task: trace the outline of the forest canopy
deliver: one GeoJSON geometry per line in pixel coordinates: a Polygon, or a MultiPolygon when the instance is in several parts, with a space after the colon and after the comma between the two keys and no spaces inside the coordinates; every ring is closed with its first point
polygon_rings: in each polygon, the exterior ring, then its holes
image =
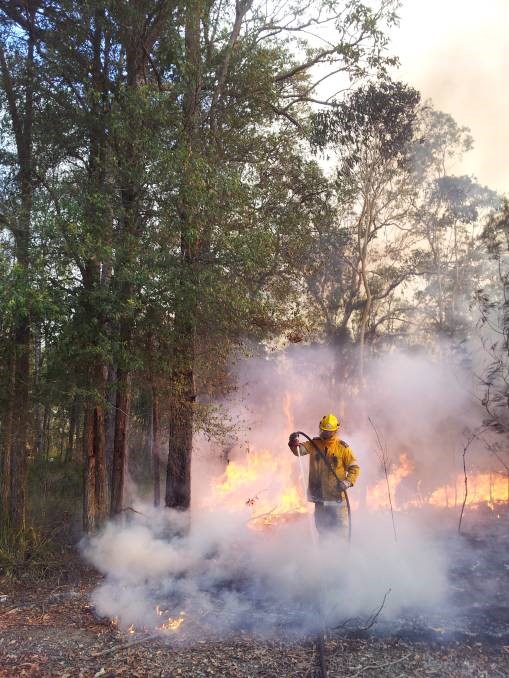
{"type": "Polygon", "coordinates": [[[470,361],[473,341],[480,343],[484,357],[475,376],[488,425],[505,435],[508,427],[508,210],[504,198],[472,177],[454,175],[454,162],[473,147],[470,132],[399,79],[387,32],[398,21],[396,0],[364,3],[359,0],[268,4],[254,1],[146,0],[137,1],[0,1],[0,351],[0,430],[2,522],[11,530],[45,526],[38,508],[48,482],[75,515],[83,497],[82,526],[89,533],[124,510],[127,463],[145,468],[145,480],[155,504],[185,510],[191,503],[191,457],[194,432],[223,433],[227,424],[218,417],[217,401],[235,385],[231,366],[240,354],[295,342],[330,344],[337,355],[336,378],[354,386],[362,383],[369,358],[398,346],[441,352],[446,343],[455,361],[470,361]]]}

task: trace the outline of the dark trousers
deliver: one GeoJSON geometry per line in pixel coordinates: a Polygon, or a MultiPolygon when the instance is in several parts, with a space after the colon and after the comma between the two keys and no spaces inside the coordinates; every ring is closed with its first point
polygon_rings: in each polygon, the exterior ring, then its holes
{"type": "Polygon", "coordinates": [[[346,539],[348,538],[348,513],[345,503],[337,503],[324,505],[323,503],[315,502],[315,507],[314,516],[316,529],[321,537],[331,532],[336,532],[346,539]]]}

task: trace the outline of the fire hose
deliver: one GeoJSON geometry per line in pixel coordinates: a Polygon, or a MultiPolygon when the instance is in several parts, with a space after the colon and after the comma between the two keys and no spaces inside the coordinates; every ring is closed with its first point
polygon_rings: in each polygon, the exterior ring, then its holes
{"type": "MultiPolygon", "coordinates": [[[[321,459],[335,478],[338,485],[338,489],[344,494],[348,517],[348,541],[351,542],[352,526],[351,513],[351,509],[347,490],[342,488],[342,481],[337,475],[334,468],[325,454],[320,449],[313,439],[305,433],[301,431],[297,431],[296,433],[303,436],[311,443],[321,459]]],[[[299,453],[299,459],[300,457],[300,451],[299,453]]]]}

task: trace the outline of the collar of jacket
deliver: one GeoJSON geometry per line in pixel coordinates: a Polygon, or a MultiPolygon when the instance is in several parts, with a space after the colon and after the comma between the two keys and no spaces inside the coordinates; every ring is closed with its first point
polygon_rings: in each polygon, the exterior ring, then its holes
{"type": "Polygon", "coordinates": [[[316,440],[318,440],[323,444],[325,448],[329,447],[333,444],[338,440],[336,436],[333,437],[328,439],[324,439],[320,437],[316,440]]]}

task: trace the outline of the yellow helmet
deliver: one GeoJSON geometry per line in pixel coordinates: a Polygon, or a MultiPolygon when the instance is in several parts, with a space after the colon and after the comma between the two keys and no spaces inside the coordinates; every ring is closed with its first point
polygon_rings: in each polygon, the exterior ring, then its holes
{"type": "Polygon", "coordinates": [[[326,414],[321,420],[319,426],[321,431],[327,431],[332,432],[338,430],[340,425],[339,421],[335,415],[331,414],[326,414]]]}

